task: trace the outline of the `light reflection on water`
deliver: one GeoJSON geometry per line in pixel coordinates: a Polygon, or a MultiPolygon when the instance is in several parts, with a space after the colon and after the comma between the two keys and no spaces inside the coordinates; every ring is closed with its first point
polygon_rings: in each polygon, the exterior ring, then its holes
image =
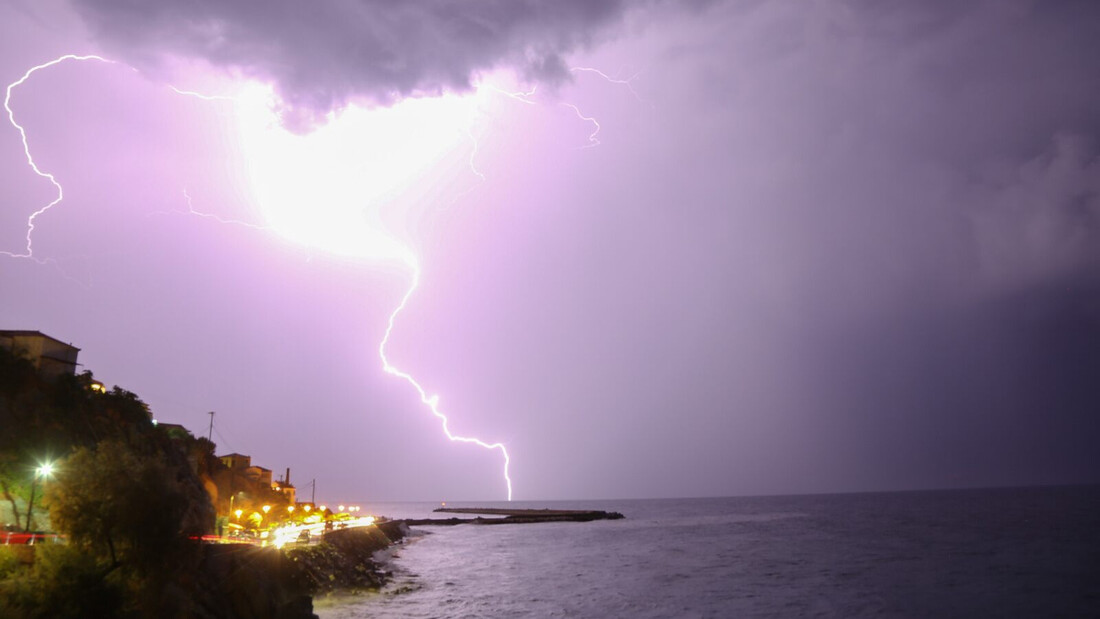
{"type": "MultiPolygon", "coordinates": [[[[479,504],[483,506],[597,509],[624,512],[627,520],[494,526],[423,527],[425,533],[397,549],[394,581],[380,594],[316,605],[322,619],[381,617],[551,616],[555,617],[900,616],[1035,616],[1100,614],[1100,585],[1091,575],[1100,558],[1100,488],[1079,487],[881,494],[642,501],[605,501],[479,504]]],[[[431,517],[435,504],[381,504],[371,509],[395,517],[431,517]]]]}

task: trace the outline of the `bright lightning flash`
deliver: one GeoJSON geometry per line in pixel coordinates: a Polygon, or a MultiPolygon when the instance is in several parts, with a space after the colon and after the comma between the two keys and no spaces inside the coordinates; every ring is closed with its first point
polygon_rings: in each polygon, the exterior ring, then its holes
{"type": "Polygon", "coordinates": [[[239,99],[239,122],[241,138],[253,186],[269,228],[298,243],[360,259],[403,262],[412,272],[410,286],[391,315],[378,351],[385,372],[403,379],[417,391],[423,404],[439,419],[447,439],[502,452],[508,501],[512,499],[512,484],[509,474],[510,457],[503,443],[488,443],[477,438],[458,435],[450,430],[448,417],[440,411],[438,396],[430,396],[412,375],[392,365],[385,352],[397,318],[419,285],[422,270],[412,250],[388,231],[384,208],[395,196],[411,194],[423,168],[454,149],[464,137],[475,141],[469,164],[474,173],[484,178],[472,165],[477,145],[469,126],[478,106],[478,94],[406,100],[389,108],[366,110],[352,106],[331,118],[326,125],[304,136],[284,130],[273,110],[274,96],[268,88],[250,88],[239,99]]]}
{"type": "MultiPolygon", "coordinates": [[[[391,315],[378,351],[385,372],[403,379],[417,391],[423,404],[439,419],[447,439],[502,452],[508,500],[513,498],[506,446],[452,433],[448,418],[439,410],[439,396],[430,396],[412,375],[392,365],[385,352],[397,318],[419,285],[421,272],[415,253],[391,231],[396,215],[385,207],[417,192],[422,170],[454,149],[463,138],[474,142],[468,165],[474,174],[485,180],[474,164],[479,146],[470,126],[483,92],[494,91],[533,106],[534,87],[528,92],[509,92],[484,83],[472,95],[408,99],[388,108],[366,110],[353,105],[330,117],[324,126],[304,136],[286,131],[275,112],[276,99],[270,87],[253,84],[236,96],[210,96],[169,86],[176,93],[209,101],[226,100],[235,102],[242,147],[255,196],[264,217],[264,226],[195,211],[185,189],[189,213],[218,221],[273,231],[292,241],[339,255],[377,262],[398,261],[412,270],[410,286],[391,315]]],[[[7,256],[44,262],[33,255],[32,241],[36,218],[63,201],[63,188],[53,175],[40,169],[32,157],[25,128],[17,122],[10,104],[13,91],[36,72],[70,60],[113,62],[95,55],[66,55],[28,69],[20,79],[8,85],[4,102],[10,123],[19,131],[28,165],[39,176],[48,179],[57,191],[57,198],[28,216],[25,253],[0,252],[7,256]]],[[[600,123],[571,103],[562,103],[595,127],[584,149],[599,145],[600,123]]],[[[614,79],[594,68],[576,67],[573,72],[592,72],[613,83],[626,85],[637,97],[629,80],[614,79]]]]}
{"type": "MultiPolygon", "coordinates": [[[[510,457],[503,443],[487,443],[475,437],[459,436],[450,430],[448,417],[439,410],[439,396],[430,396],[412,375],[393,366],[385,352],[397,317],[419,285],[421,270],[412,249],[387,232],[382,207],[396,195],[409,193],[423,168],[453,149],[464,138],[474,139],[468,125],[477,107],[477,94],[406,100],[390,108],[371,110],[349,107],[323,127],[307,135],[296,135],[282,128],[272,110],[273,96],[268,89],[252,89],[241,97],[240,117],[241,139],[255,190],[269,227],[290,240],[352,257],[378,261],[400,261],[412,270],[411,285],[391,315],[378,351],[386,373],[402,378],[417,391],[423,404],[439,419],[447,439],[502,452],[508,501],[512,499],[512,484],[509,474],[510,457]]],[[[472,165],[477,143],[469,164],[476,174],[484,178],[472,165]]]]}
{"type": "Polygon", "coordinates": [[[470,137],[469,125],[477,106],[476,95],[405,100],[389,108],[367,109],[351,106],[329,119],[325,125],[303,136],[284,129],[273,109],[275,99],[269,88],[255,86],[246,89],[238,98],[238,121],[240,141],[257,203],[263,212],[268,227],[291,241],[348,257],[376,262],[397,261],[414,267],[417,258],[405,243],[396,238],[403,215],[395,206],[409,203],[424,187],[421,172],[470,137]]]}

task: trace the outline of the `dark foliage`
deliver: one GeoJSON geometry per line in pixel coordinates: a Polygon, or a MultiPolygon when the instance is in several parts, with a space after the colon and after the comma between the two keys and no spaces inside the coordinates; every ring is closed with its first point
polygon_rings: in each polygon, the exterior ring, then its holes
{"type": "Polygon", "coordinates": [[[50,378],[39,375],[27,361],[0,348],[0,450],[0,491],[13,510],[30,497],[35,467],[48,460],[56,460],[54,478],[38,481],[34,526],[40,527],[47,508],[53,529],[65,536],[68,543],[36,552],[33,567],[7,571],[0,583],[0,615],[7,617],[73,617],[176,616],[173,599],[164,592],[186,592],[200,558],[200,547],[189,538],[209,532],[214,524],[214,510],[200,476],[217,466],[212,442],[185,434],[170,434],[156,427],[145,404],[134,394],[117,387],[106,393],[94,391],[91,373],[50,378]]]}

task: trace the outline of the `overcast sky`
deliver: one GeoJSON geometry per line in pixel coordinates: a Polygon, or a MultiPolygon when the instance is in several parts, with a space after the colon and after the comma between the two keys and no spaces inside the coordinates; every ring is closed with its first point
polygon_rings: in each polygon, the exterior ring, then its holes
{"type": "MultiPolygon", "coordinates": [[[[65,54],[97,54],[114,62],[72,60],[41,70],[11,91],[10,105],[39,167],[64,186],[64,201],[36,218],[31,259],[0,255],[0,328],[37,329],[82,348],[80,360],[102,380],[139,393],[158,418],[203,434],[214,410],[218,450],[243,452],[301,485],[316,477],[319,500],[503,500],[501,452],[451,442],[409,383],[385,373],[377,348],[418,267],[421,282],[395,321],[386,356],[438,398],[453,432],[508,446],[515,499],[617,498],[854,491],[1100,481],[1100,4],[1004,0],[960,2],[769,1],[696,3],[559,1],[394,3],[375,0],[153,2],[0,0],[0,83],[14,83],[30,68],[65,54]],[[272,110],[244,102],[261,85],[272,110]],[[209,100],[178,94],[168,87],[233,98],[209,100]]],[[[58,197],[55,187],[28,166],[18,130],[0,124],[0,252],[26,254],[27,217],[58,197]]]]}

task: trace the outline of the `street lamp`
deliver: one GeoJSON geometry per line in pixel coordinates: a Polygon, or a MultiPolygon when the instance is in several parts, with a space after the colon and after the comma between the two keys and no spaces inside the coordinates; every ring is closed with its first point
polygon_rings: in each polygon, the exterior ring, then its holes
{"type": "Polygon", "coordinates": [[[31,528],[33,512],[33,505],[36,488],[36,483],[39,477],[50,478],[54,470],[52,463],[48,462],[36,467],[32,481],[30,499],[29,498],[26,524],[24,532],[29,533],[31,528]]]}

